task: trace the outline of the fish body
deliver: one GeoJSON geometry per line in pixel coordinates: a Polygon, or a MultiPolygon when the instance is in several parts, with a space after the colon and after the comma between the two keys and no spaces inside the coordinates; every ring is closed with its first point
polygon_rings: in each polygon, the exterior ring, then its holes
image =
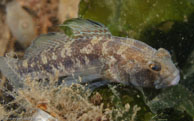
{"type": "Polygon", "coordinates": [[[90,20],[78,19],[74,19],[65,22],[61,27],[66,32],[62,33],[50,33],[46,35],[42,35],[34,40],[33,44],[27,49],[23,60],[17,60],[12,58],[4,57],[0,57],[0,69],[5,76],[15,85],[19,87],[23,83],[22,81],[29,77],[33,80],[38,79],[48,78],[50,76],[55,76],[55,75],[68,77],[74,75],[84,77],[88,77],[90,80],[96,78],[103,78],[115,82],[126,84],[126,85],[131,84],[138,87],[150,87],[161,88],[170,86],[178,84],[180,78],[178,69],[176,68],[171,59],[171,57],[168,51],[162,48],[157,50],[144,43],[140,41],[129,38],[120,37],[112,36],[111,34],[105,26],[99,23],[90,20]]]}

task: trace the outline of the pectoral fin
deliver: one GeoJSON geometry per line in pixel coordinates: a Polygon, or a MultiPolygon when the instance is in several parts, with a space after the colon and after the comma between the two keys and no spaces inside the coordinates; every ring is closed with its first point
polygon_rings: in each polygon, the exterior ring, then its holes
{"type": "Polygon", "coordinates": [[[71,86],[73,84],[88,84],[94,80],[98,79],[103,78],[102,72],[103,70],[103,65],[98,65],[96,66],[88,66],[83,68],[79,70],[77,70],[72,74],[67,75],[63,78],[62,79],[64,80],[64,84],[68,86],[71,86]]]}

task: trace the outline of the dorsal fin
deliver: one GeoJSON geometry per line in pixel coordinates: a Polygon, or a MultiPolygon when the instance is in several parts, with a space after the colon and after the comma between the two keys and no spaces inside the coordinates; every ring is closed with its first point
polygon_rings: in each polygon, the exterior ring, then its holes
{"type": "Polygon", "coordinates": [[[75,18],[70,20],[65,21],[62,25],[60,25],[61,28],[65,33],[67,35],[74,38],[84,36],[111,36],[111,34],[109,30],[102,24],[88,19],[75,18]]]}
{"type": "Polygon", "coordinates": [[[27,48],[26,52],[25,50],[24,58],[27,58],[38,55],[41,52],[46,49],[52,48],[57,46],[61,44],[61,43],[65,44],[64,43],[69,40],[67,36],[65,34],[61,33],[49,33],[47,34],[43,34],[41,35],[33,41],[29,48],[27,48]]]}

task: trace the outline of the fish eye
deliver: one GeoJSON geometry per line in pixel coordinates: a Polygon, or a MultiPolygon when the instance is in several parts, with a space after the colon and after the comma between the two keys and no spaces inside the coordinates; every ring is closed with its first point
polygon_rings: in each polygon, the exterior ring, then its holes
{"type": "Polygon", "coordinates": [[[160,71],[161,69],[161,65],[159,63],[155,62],[150,64],[149,65],[150,69],[152,69],[154,71],[160,71]]]}

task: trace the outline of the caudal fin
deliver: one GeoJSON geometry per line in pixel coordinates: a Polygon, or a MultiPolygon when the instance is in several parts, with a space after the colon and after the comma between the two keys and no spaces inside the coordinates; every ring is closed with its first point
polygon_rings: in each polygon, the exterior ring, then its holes
{"type": "Polygon", "coordinates": [[[19,74],[17,74],[17,72],[14,67],[16,63],[18,60],[13,58],[7,57],[0,57],[0,70],[3,75],[8,79],[15,88],[21,88],[23,87],[22,80],[20,78],[19,74]]]}

